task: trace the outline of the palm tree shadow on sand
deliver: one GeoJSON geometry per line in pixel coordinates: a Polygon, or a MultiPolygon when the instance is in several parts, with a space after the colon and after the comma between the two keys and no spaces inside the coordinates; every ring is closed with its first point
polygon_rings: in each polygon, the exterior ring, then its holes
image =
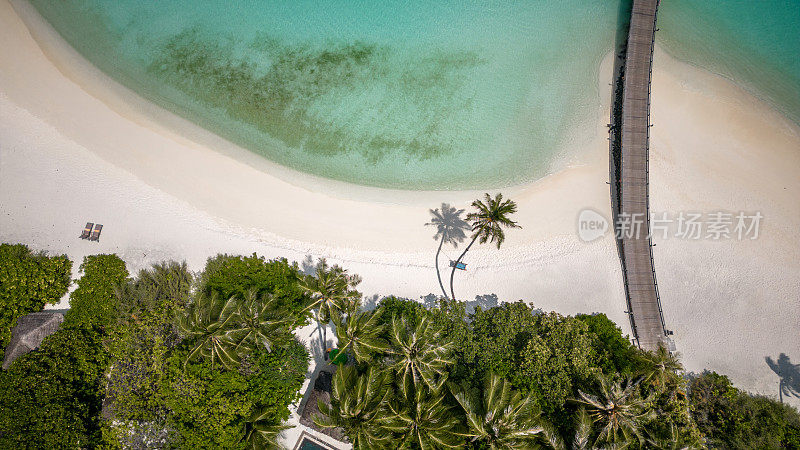
{"type": "Polygon", "coordinates": [[[457,248],[458,244],[462,242],[466,239],[466,231],[471,229],[470,225],[461,217],[465,210],[456,208],[446,203],[442,203],[440,208],[429,210],[432,217],[431,221],[424,225],[436,227],[436,232],[433,238],[439,240],[439,244],[436,255],[436,269],[439,282],[443,295],[447,298],[447,294],[441,279],[439,264],[439,256],[444,244],[452,245],[457,248]]]}
{"type": "Polygon", "coordinates": [[[780,379],[779,386],[779,397],[781,402],[783,402],[783,396],[792,397],[792,396],[800,398],[800,364],[792,364],[789,357],[785,353],[781,353],[776,361],[766,355],[765,360],[772,371],[776,373],[780,379]]]}

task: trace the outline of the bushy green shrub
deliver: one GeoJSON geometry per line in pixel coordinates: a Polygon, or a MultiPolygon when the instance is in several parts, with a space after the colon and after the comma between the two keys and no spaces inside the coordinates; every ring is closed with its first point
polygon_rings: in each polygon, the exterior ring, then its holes
{"type": "Polygon", "coordinates": [[[283,299],[281,306],[272,305],[280,312],[303,297],[296,287],[296,269],[282,260],[268,262],[255,256],[247,258],[220,256],[209,260],[207,268],[195,281],[184,265],[172,263],[157,265],[129,281],[119,292],[123,312],[119,318],[123,323],[111,341],[113,363],[106,390],[115,418],[126,423],[123,427],[111,428],[107,434],[108,439],[126,438],[126,442],[140,442],[142,436],[152,436],[167,432],[169,445],[180,448],[242,448],[246,426],[256,410],[261,414],[260,423],[279,424],[289,416],[288,404],[297,400],[308,366],[307,348],[287,335],[286,339],[276,339],[271,353],[259,345],[245,353],[243,347],[236,349],[244,353],[229,369],[200,355],[188,360],[188,351],[196,342],[176,325],[200,298],[232,299],[233,303],[241,306],[251,290],[283,299]]]}
{"type": "Polygon", "coordinates": [[[692,415],[700,430],[705,436],[709,445],[717,448],[745,449],[754,448],[800,448],[800,415],[797,410],[767,397],[751,395],[734,387],[728,377],[712,372],[705,372],[700,375],[692,378],[689,385],[689,401],[692,415]]]}
{"type": "Polygon", "coordinates": [[[11,331],[15,325],[18,317],[34,312],[41,311],[45,304],[56,304],[66,292],[70,284],[72,262],[64,255],[49,257],[43,253],[35,254],[25,245],[0,244],[0,361],[3,357],[5,348],[11,338],[11,331]]]}
{"type": "Polygon", "coordinates": [[[119,311],[119,301],[116,291],[119,286],[126,281],[129,274],[123,261],[115,254],[88,255],[80,267],[83,276],[77,281],[78,287],[70,296],[70,309],[66,314],[64,326],[98,326],[102,328],[111,326],[116,322],[119,311]]]}
{"type": "Polygon", "coordinates": [[[576,394],[576,388],[600,372],[595,353],[592,347],[592,336],[586,324],[572,317],[562,316],[556,313],[538,314],[529,306],[522,302],[504,304],[484,311],[478,308],[472,318],[477,374],[483,375],[491,371],[505,377],[524,393],[532,393],[547,414],[562,409],[566,400],[576,394]]]}
{"type": "Polygon", "coordinates": [[[387,325],[391,323],[393,316],[401,316],[406,318],[411,326],[417,325],[422,317],[430,313],[423,305],[416,301],[393,296],[389,296],[381,299],[377,306],[383,310],[383,313],[381,322],[387,325]]]}
{"type": "Polygon", "coordinates": [[[123,262],[114,255],[87,256],[81,267],[84,273],[71,297],[71,309],[59,330],[44,340],[40,348],[15,360],[8,371],[0,374],[0,442],[0,448],[83,448],[97,445],[101,439],[100,412],[102,408],[104,375],[109,363],[109,355],[103,344],[107,337],[107,326],[113,321],[112,310],[115,306],[113,293],[116,286],[126,279],[128,273],[123,262]]]}
{"type": "Polygon", "coordinates": [[[199,281],[200,289],[210,296],[213,292],[226,299],[232,296],[238,296],[243,298],[248,291],[255,290],[258,296],[265,294],[271,294],[275,297],[277,306],[288,315],[293,314],[301,318],[299,324],[306,324],[311,312],[303,311],[306,305],[307,297],[299,286],[299,282],[301,273],[296,263],[289,264],[285,258],[270,260],[258,256],[254,253],[250,256],[236,256],[220,254],[208,260],[204,271],[201,275],[199,281]]]}
{"type": "Polygon", "coordinates": [[[185,264],[172,262],[155,265],[149,269],[140,271],[137,277],[128,281],[118,292],[121,310],[118,318],[119,326],[111,336],[109,345],[113,361],[113,367],[109,374],[106,393],[113,406],[115,417],[122,420],[151,421],[163,419],[166,412],[162,399],[163,381],[167,360],[171,351],[179,345],[180,337],[174,319],[180,315],[190,300],[191,287],[194,279],[185,264]]]}
{"type": "Polygon", "coordinates": [[[618,374],[624,376],[633,375],[638,368],[638,350],[627,337],[622,335],[622,330],[603,313],[588,315],[583,313],[574,317],[586,324],[592,334],[592,346],[598,356],[598,364],[606,374],[618,374]]]}
{"type": "Polygon", "coordinates": [[[163,396],[168,412],[167,426],[173,431],[172,444],[180,448],[224,448],[228,449],[245,448],[243,440],[246,425],[256,410],[262,414],[261,422],[278,425],[289,417],[288,405],[298,400],[308,366],[308,358],[305,346],[293,340],[286,348],[277,348],[271,352],[261,351],[254,355],[238,370],[227,370],[218,365],[212,366],[209,361],[203,360],[184,365],[185,355],[176,351],[170,359],[163,396]]]}
{"type": "Polygon", "coordinates": [[[0,374],[0,436],[0,448],[85,448],[96,444],[100,438],[99,414],[102,406],[101,383],[103,373],[108,361],[107,356],[102,350],[102,336],[88,328],[60,329],[46,339],[40,348],[17,359],[8,370],[0,374]]]}

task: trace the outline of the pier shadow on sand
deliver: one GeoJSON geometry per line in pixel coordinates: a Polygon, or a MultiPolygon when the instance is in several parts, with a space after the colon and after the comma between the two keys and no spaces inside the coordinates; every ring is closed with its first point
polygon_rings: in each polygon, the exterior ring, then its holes
{"type": "Polygon", "coordinates": [[[783,402],[783,396],[800,398],[800,364],[792,364],[790,359],[785,353],[781,353],[776,361],[766,355],[765,360],[772,371],[780,378],[779,387],[779,397],[781,402],[783,402]]]}

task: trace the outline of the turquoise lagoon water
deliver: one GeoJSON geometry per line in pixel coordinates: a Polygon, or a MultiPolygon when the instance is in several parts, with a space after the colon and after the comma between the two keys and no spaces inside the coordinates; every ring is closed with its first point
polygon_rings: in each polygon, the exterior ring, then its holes
{"type": "Polygon", "coordinates": [[[768,102],[795,123],[800,124],[800,0],[663,0],[659,9],[657,41],[673,56],[726,77],[768,102]]]}
{"type": "MultiPolygon", "coordinates": [[[[608,0],[512,1],[472,1],[300,0],[290,1],[160,0],[30,0],[37,9],[71,45],[102,70],[145,97],[281,165],[312,174],[359,184],[405,189],[458,189],[499,187],[533,180],[546,174],[574,125],[601,113],[597,79],[600,60],[613,49],[621,2],[608,0]]],[[[800,26],[798,2],[727,2],[664,0],[658,38],[677,56],[746,83],[795,119],[800,111],[800,74],[797,37],[788,33],[800,26]],[[716,45],[703,47],[709,39],[716,45]]]]}

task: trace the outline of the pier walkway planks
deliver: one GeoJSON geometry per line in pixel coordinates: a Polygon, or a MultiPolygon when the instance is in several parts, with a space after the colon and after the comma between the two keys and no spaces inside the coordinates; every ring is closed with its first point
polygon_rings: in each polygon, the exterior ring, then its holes
{"type": "Polygon", "coordinates": [[[620,222],[630,221],[628,225],[617,229],[621,240],[620,251],[625,289],[634,337],[641,348],[651,350],[667,344],[666,333],[653,261],[650,237],[649,192],[649,119],[652,61],[658,0],[634,0],[628,37],[624,73],[621,137],[621,172],[619,204],[617,211],[620,222]]]}

